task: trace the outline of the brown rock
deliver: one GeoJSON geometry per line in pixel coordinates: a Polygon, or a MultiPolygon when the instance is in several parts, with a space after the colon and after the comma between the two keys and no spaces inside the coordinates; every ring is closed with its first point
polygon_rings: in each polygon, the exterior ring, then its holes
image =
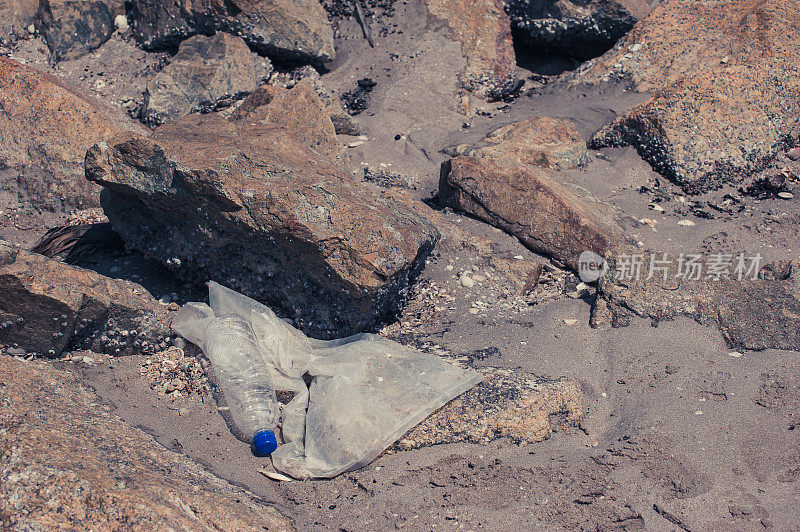
{"type": "Polygon", "coordinates": [[[579,256],[584,250],[602,254],[624,243],[623,231],[616,221],[614,212],[606,205],[579,197],[562,184],[560,173],[538,167],[521,165],[513,159],[499,159],[462,156],[442,164],[439,188],[439,200],[441,204],[466,212],[517,237],[524,244],[535,251],[551,257],[576,270],[579,256]]]}
{"type": "Polygon", "coordinates": [[[524,165],[538,166],[558,170],[573,169],[588,162],[586,145],[571,120],[546,117],[537,117],[504,126],[492,132],[477,146],[459,145],[444,152],[454,156],[465,155],[483,158],[500,158],[513,159],[524,165]]]}
{"type": "Polygon", "coordinates": [[[0,344],[9,345],[17,344],[27,351],[58,357],[64,349],[86,349],[116,355],[128,354],[132,352],[154,352],[165,337],[171,336],[170,319],[166,310],[140,285],[108,278],[94,272],[43,257],[0,241],[0,315],[0,344]]]}
{"type": "Polygon", "coordinates": [[[600,55],[613,46],[617,40],[630,30],[636,22],[643,19],[650,13],[651,7],[647,0],[542,0],[534,2],[527,0],[505,0],[512,26],[520,34],[520,42],[523,48],[531,48],[537,52],[550,51],[582,59],[586,59],[600,55]]]}
{"type": "MultiPolygon", "coordinates": [[[[669,254],[636,251],[610,257],[609,273],[598,281],[598,297],[593,310],[592,325],[597,326],[610,319],[612,325],[626,325],[632,315],[648,318],[656,321],[686,316],[702,323],[717,324],[730,347],[759,350],[771,348],[793,350],[800,350],[800,262],[771,263],[764,266],[756,279],[753,272],[736,272],[740,256],[708,255],[693,259],[700,277],[695,279],[693,274],[680,278],[678,269],[683,263],[682,272],[687,273],[688,258],[669,254]],[[654,276],[648,280],[651,256],[657,265],[667,265],[667,270],[656,270],[654,276]],[[634,256],[642,263],[639,276],[633,273],[634,256]],[[724,272],[717,280],[715,271],[724,272]]],[[[743,267],[748,268],[755,263],[750,257],[744,257],[743,267]]]]}
{"type": "MultiPolygon", "coordinates": [[[[192,115],[160,127],[150,140],[139,137],[122,138],[110,144],[100,143],[87,153],[87,177],[104,185],[103,206],[114,226],[128,244],[166,264],[186,278],[202,282],[212,279],[267,304],[297,320],[304,330],[321,337],[340,337],[368,328],[400,307],[402,295],[439,237],[430,222],[398,202],[378,197],[352,180],[340,163],[325,155],[324,142],[310,147],[294,130],[273,122],[269,103],[231,121],[216,115],[192,115]]],[[[291,122],[293,116],[276,115],[291,122]]]]}
{"type": "Polygon", "coordinates": [[[616,47],[577,77],[577,83],[597,83],[613,77],[628,78],[639,92],[656,92],[650,100],[626,112],[596,135],[593,146],[631,144],[659,172],[679,184],[690,194],[717,189],[727,183],[747,186],[749,179],[771,163],[785,148],[784,139],[799,137],[800,129],[797,117],[800,113],[800,42],[786,37],[800,32],[800,5],[777,1],[737,0],[716,5],[689,0],[679,0],[662,3],[616,47]]]}
{"type": "Polygon", "coordinates": [[[320,63],[334,59],[333,32],[324,10],[317,0],[257,0],[251,1],[189,0],[185,2],[164,2],[160,0],[132,0],[130,13],[134,35],[144,48],[149,50],[175,47],[183,40],[198,33],[207,35],[220,31],[239,36],[256,52],[284,60],[301,60],[320,63]]]}
{"type": "Polygon", "coordinates": [[[24,362],[0,355],[0,384],[4,398],[0,408],[0,525],[5,529],[59,529],[68,524],[70,528],[86,530],[268,530],[275,531],[292,530],[291,524],[274,509],[251,494],[216,477],[184,456],[165,449],[150,436],[122,422],[101,399],[81,385],[73,375],[42,362],[24,362]]]}
{"type": "Polygon", "coordinates": [[[121,112],[103,105],[81,91],[68,85],[54,77],[6,58],[0,57],[0,131],[0,165],[20,171],[19,184],[35,207],[53,210],[98,206],[99,187],[84,180],[84,161],[86,150],[100,140],[125,131],[138,132],[146,136],[148,129],[131,121],[121,112]]]}
{"type": "Polygon", "coordinates": [[[395,444],[394,449],[405,449],[459,442],[484,443],[500,438],[506,438],[515,443],[534,443],[546,440],[555,429],[574,424],[583,417],[583,398],[575,382],[564,380],[545,380],[517,370],[504,370],[494,369],[487,373],[483,381],[446,405],[413,429],[395,444]]]}
{"type": "Polygon", "coordinates": [[[291,89],[270,85],[261,86],[240,105],[230,118],[235,121],[258,122],[262,124],[272,124],[285,130],[314,152],[333,158],[340,157],[343,153],[343,148],[337,139],[334,124],[310,81],[302,80],[291,89]]]}
{"type": "Polygon", "coordinates": [[[197,35],[182,42],[178,52],[169,64],[148,81],[141,114],[148,123],[160,125],[167,121],[180,118],[195,110],[213,107],[216,102],[225,97],[232,99],[242,94],[254,92],[256,85],[255,63],[252,53],[242,39],[225,33],[218,33],[210,37],[197,35]]]}
{"type": "Polygon", "coordinates": [[[445,22],[452,33],[453,38],[461,43],[463,55],[466,59],[466,68],[461,77],[463,86],[483,97],[498,99],[509,95],[515,88],[516,63],[509,21],[501,0],[425,0],[431,14],[445,22]]]}
{"type": "Polygon", "coordinates": [[[36,0],[0,0],[0,44],[9,42],[15,38],[28,34],[28,27],[34,22],[38,8],[39,2],[36,0]]]}

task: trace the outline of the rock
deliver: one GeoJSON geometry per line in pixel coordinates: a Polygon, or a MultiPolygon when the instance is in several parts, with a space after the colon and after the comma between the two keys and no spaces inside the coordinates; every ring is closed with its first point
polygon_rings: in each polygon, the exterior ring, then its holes
{"type": "Polygon", "coordinates": [[[78,89],[70,86],[52,76],[0,56],[0,109],[4,110],[0,115],[0,167],[7,167],[20,172],[18,193],[26,192],[25,196],[34,207],[55,211],[71,208],[85,208],[99,205],[99,187],[84,179],[84,160],[87,149],[100,140],[127,131],[148,134],[147,128],[133,122],[120,111],[103,105],[78,89]]]}
{"type": "Polygon", "coordinates": [[[241,121],[269,123],[286,130],[296,139],[316,153],[332,158],[342,157],[343,149],[336,136],[335,128],[311,82],[306,80],[301,80],[291,89],[270,85],[261,86],[242,103],[230,117],[235,121],[241,121]]]}
{"type": "Polygon", "coordinates": [[[446,154],[454,156],[464,155],[488,158],[511,158],[525,165],[531,165],[558,170],[572,169],[589,162],[586,145],[571,120],[546,117],[536,117],[502,127],[492,132],[478,146],[461,145],[445,150],[446,154]]]}
{"type": "Polygon", "coordinates": [[[303,79],[311,83],[318,95],[325,111],[330,117],[337,134],[356,136],[361,134],[361,128],[356,118],[348,113],[339,97],[323,85],[320,74],[311,65],[305,65],[287,73],[279,73],[270,80],[270,84],[281,86],[285,88],[292,88],[303,79]]]}
{"type": "Polygon", "coordinates": [[[196,35],[182,42],[178,51],[170,63],[148,81],[141,114],[145,122],[159,125],[184,116],[195,110],[212,107],[223,98],[235,99],[256,89],[255,61],[251,52],[242,39],[225,33],[218,33],[210,37],[196,35]]]}
{"type": "Polygon", "coordinates": [[[439,188],[439,200],[441,204],[463,211],[515,236],[524,244],[535,251],[551,257],[576,270],[579,256],[583,251],[592,251],[601,255],[625,243],[623,232],[616,220],[616,214],[606,205],[578,196],[561,183],[561,173],[537,167],[521,165],[513,159],[502,159],[461,156],[442,164],[439,188]]]}
{"type": "MultiPolygon", "coordinates": [[[[690,275],[683,278],[677,277],[679,267],[679,256],[669,254],[655,253],[657,267],[663,264],[665,269],[656,271],[652,279],[647,279],[651,254],[639,251],[610,258],[609,273],[598,281],[598,295],[592,313],[592,325],[597,326],[610,319],[612,325],[626,325],[632,315],[648,318],[657,321],[687,316],[701,323],[709,323],[718,325],[729,348],[759,350],[771,348],[793,350],[800,350],[800,261],[772,263],[763,266],[758,277],[754,279],[752,272],[743,271],[742,279],[736,272],[739,261],[738,256],[725,257],[725,263],[717,259],[717,255],[702,256],[693,262],[699,272],[699,278],[690,275]],[[634,256],[639,256],[643,263],[640,277],[631,276],[634,256]],[[730,275],[719,279],[708,273],[724,269],[730,275]],[[716,264],[717,270],[709,270],[716,264]]],[[[745,256],[744,267],[749,268],[755,263],[745,256]]],[[[687,273],[688,257],[684,257],[682,272],[687,273]]]]}
{"type": "Polygon", "coordinates": [[[245,2],[237,0],[222,2],[215,0],[189,0],[185,2],[163,2],[159,0],[132,0],[129,14],[132,20],[133,34],[146,50],[175,48],[181,41],[196,34],[211,34],[218,31],[240,36],[255,52],[282,60],[300,60],[320,63],[334,59],[333,32],[323,8],[317,0],[257,0],[245,2]]]}
{"type": "Polygon", "coordinates": [[[500,0],[424,0],[431,14],[445,22],[455,40],[461,44],[463,54],[466,60],[466,67],[461,76],[462,85],[468,90],[476,92],[479,96],[494,99],[501,99],[512,93],[517,87],[515,82],[516,70],[516,63],[509,19],[500,0]]]}
{"type": "Polygon", "coordinates": [[[0,0],[0,44],[4,44],[9,43],[17,38],[28,35],[28,26],[32,24],[35,19],[39,4],[38,0],[0,0]]]}
{"type": "Polygon", "coordinates": [[[535,443],[547,439],[554,430],[577,423],[583,416],[583,397],[576,383],[562,379],[555,380],[543,379],[518,370],[490,369],[482,382],[450,402],[404,436],[394,447],[399,450],[459,442],[484,443],[501,438],[506,438],[514,443],[535,443]]]}
{"type": "Polygon", "coordinates": [[[110,2],[99,0],[41,0],[38,13],[38,27],[43,34],[55,61],[76,59],[98,48],[108,40],[116,29],[114,19],[119,12],[124,12],[123,2],[110,2]]]}
{"type": "Polygon", "coordinates": [[[87,154],[87,178],[106,186],[102,199],[105,212],[127,244],[164,263],[185,279],[196,281],[216,280],[297,320],[300,328],[317,337],[341,337],[366,329],[398,309],[410,281],[421,268],[439,236],[433,224],[395,200],[381,198],[355,182],[342,165],[324,154],[324,144],[309,145],[279,120],[294,121],[294,117],[257,108],[231,121],[218,115],[191,115],[160,127],[150,139],[134,136],[96,145],[87,154]]]}
{"type": "Polygon", "coordinates": [[[600,55],[609,49],[639,21],[643,19],[650,13],[651,7],[646,0],[546,0],[534,2],[527,0],[505,0],[512,27],[519,33],[521,42],[527,47],[536,49],[540,53],[544,51],[554,52],[585,60],[600,55]]]}
{"type": "Polygon", "coordinates": [[[74,375],[42,362],[24,362],[0,355],[0,383],[4,400],[0,407],[0,521],[6,529],[56,529],[68,522],[70,527],[87,530],[135,529],[258,530],[291,531],[291,524],[272,507],[250,493],[216,477],[182,454],[167,450],[146,433],[121,421],[100,398],[77,381],[74,375]]]}
{"type": "Polygon", "coordinates": [[[94,272],[49,259],[26,251],[0,240],[0,293],[4,294],[0,301],[0,344],[18,344],[28,351],[56,357],[65,350],[88,349],[97,352],[119,355],[142,352],[153,352],[156,344],[164,337],[171,336],[170,317],[166,311],[141,285],[108,278],[94,272]],[[128,336],[127,331],[136,331],[136,336],[128,336]]]}
{"type": "Polygon", "coordinates": [[[575,78],[575,83],[599,83],[611,76],[628,79],[636,91],[655,93],[649,100],[628,110],[596,134],[592,146],[632,145],[659,172],[692,194],[718,189],[724,185],[748,186],[751,179],[786,151],[785,140],[798,138],[800,127],[796,118],[800,112],[800,41],[785,38],[800,31],[800,5],[771,0],[766,1],[742,0],[713,4],[687,0],[674,0],[662,3],[613,50],[588,67],[575,78]],[[642,46],[636,54],[629,51],[638,44],[642,46]]]}

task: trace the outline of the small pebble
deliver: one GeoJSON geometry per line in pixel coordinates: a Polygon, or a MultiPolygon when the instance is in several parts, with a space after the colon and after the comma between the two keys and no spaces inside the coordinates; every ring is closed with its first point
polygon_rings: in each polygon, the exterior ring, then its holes
{"type": "Polygon", "coordinates": [[[460,283],[463,287],[467,288],[471,288],[474,287],[475,281],[469,276],[463,273],[460,277],[460,283]]]}
{"type": "Polygon", "coordinates": [[[788,192],[780,192],[776,195],[779,197],[783,199],[791,199],[795,196],[792,193],[788,192]]]}
{"type": "Polygon", "coordinates": [[[353,148],[360,146],[364,144],[364,141],[359,141],[361,140],[353,142],[352,142],[348,144],[348,147],[353,148]]]}
{"type": "Polygon", "coordinates": [[[743,354],[739,352],[730,352],[729,351],[728,356],[735,358],[738,358],[743,356],[743,354]]]}
{"type": "Polygon", "coordinates": [[[678,225],[685,226],[694,226],[696,225],[694,221],[685,219],[686,220],[680,220],[678,223],[678,225]]]}
{"type": "Polygon", "coordinates": [[[117,15],[114,20],[114,24],[119,32],[122,33],[126,32],[129,28],[129,24],[125,15],[117,15]]]}
{"type": "Polygon", "coordinates": [[[576,319],[564,319],[563,322],[568,325],[570,326],[574,325],[578,323],[578,320],[576,319]]]}
{"type": "Polygon", "coordinates": [[[95,364],[95,359],[89,356],[83,356],[82,359],[82,361],[84,364],[91,365],[95,364]]]}

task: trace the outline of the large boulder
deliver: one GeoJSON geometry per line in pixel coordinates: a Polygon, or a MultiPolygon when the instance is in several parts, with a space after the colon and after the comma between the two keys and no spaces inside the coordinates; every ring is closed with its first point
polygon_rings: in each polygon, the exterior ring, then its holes
{"type": "Polygon", "coordinates": [[[252,53],[242,39],[225,33],[218,33],[210,37],[197,35],[182,42],[178,52],[167,66],[148,80],[141,114],[147,123],[159,124],[185,116],[194,110],[211,107],[222,98],[239,96],[254,91],[257,85],[255,62],[252,53]]]}
{"type": "Polygon", "coordinates": [[[651,4],[659,1],[635,0],[541,0],[537,1],[525,0],[505,0],[512,25],[519,34],[525,46],[534,47],[540,51],[551,51],[582,59],[596,57],[609,49],[639,21],[645,18],[651,10],[651,4]]]}
{"type": "Polygon", "coordinates": [[[38,10],[39,2],[36,0],[0,0],[0,44],[7,43],[21,36],[29,34],[28,27],[33,24],[38,10]]]}
{"type": "Polygon", "coordinates": [[[317,0],[258,0],[250,1],[190,0],[186,2],[164,2],[160,0],[132,0],[130,13],[134,35],[144,48],[149,50],[175,47],[183,40],[198,33],[208,35],[218,31],[225,32],[242,37],[253,50],[264,55],[285,60],[302,60],[320,63],[334,59],[333,32],[324,10],[317,0]]]}
{"type": "Polygon", "coordinates": [[[42,33],[55,60],[66,60],[78,58],[98,48],[107,41],[115,31],[115,16],[125,13],[124,2],[116,0],[41,0],[39,4],[38,19],[38,27],[42,33]]]}
{"type": "Polygon", "coordinates": [[[586,145],[571,120],[547,117],[535,117],[507,125],[493,131],[476,145],[463,144],[445,150],[446,154],[454,156],[465,155],[484,158],[511,158],[523,165],[532,165],[557,170],[573,169],[589,162],[586,145]]]}
{"type": "Polygon", "coordinates": [[[589,251],[602,255],[625,244],[624,232],[618,222],[619,215],[607,205],[582,197],[564,185],[562,175],[558,172],[535,166],[522,165],[512,158],[506,159],[460,156],[442,164],[439,188],[439,200],[442,204],[467,213],[515,236],[530,249],[550,257],[576,270],[581,252],[589,251]]]}
{"type": "MultiPolygon", "coordinates": [[[[258,109],[229,120],[217,115],[192,115],[160,127],[150,139],[131,135],[92,147],[86,157],[87,178],[104,185],[103,208],[127,244],[159,260],[185,278],[200,281],[212,279],[263,302],[297,321],[300,327],[317,337],[339,337],[369,328],[398,308],[411,278],[418,272],[439,236],[432,223],[400,203],[379,197],[355,182],[339,162],[311,146],[282,123],[282,112],[270,119],[258,109]]],[[[318,106],[304,111],[325,117],[331,132],[330,120],[318,106]]]]}
{"type": "Polygon", "coordinates": [[[183,455],[166,449],[144,432],[121,421],[98,396],[79,383],[74,375],[43,362],[24,362],[0,355],[0,387],[3,397],[0,407],[0,528],[12,530],[51,530],[65,528],[88,530],[203,530],[284,531],[293,529],[291,524],[272,507],[252,494],[213,475],[183,455]]]}
{"type": "Polygon", "coordinates": [[[466,62],[465,70],[460,77],[464,87],[483,97],[494,98],[502,98],[510,94],[515,88],[516,64],[509,19],[500,0],[425,0],[430,13],[446,23],[454,39],[460,43],[466,62]]]}
{"type": "Polygon", "coordinates": [[[0,240],[0,315],[0,344],[8,346],[16,345],[27,351],[56,357],[66,349],[86,349],[116,355],[145,352],[150,353],[164,347],[163,341],[171,335],[171,319],[166,309],[138,284],[112,279],[88,270],[73,266],[26,251],[0,240]]]}
{"type": "Polygon", "coordinates": [[[84,160],[87,149],[100,140],[127,131],[147,135],[149,130],[133,122],[120,110],[112,109],[79,90],[50,75],[0,56],[0,132],[0,167],[10,168],[19,172],[20,195],[35,207],[55,211],[71,208],[85,208],[99,205],[99,187],[84,179],[84,160]]]}
{"type": "Polygon", "coordinates": [[[703,193],[727,185],[744,186],[800,136],[800,40],[786,37],[800,32],[800,5],[772,0],[735,0],[728,2],[698,2],[694,0],[671,0],[660,5],[614,49],[578,74],[575,83],[599,83],[605,80],[621,78],[629,81],[637,91],[655,93],[649,100],[627,111],[598,133],[593,140],[594,147],[632,145],[660,173],[682,186],[687,193],[703,193]]]}

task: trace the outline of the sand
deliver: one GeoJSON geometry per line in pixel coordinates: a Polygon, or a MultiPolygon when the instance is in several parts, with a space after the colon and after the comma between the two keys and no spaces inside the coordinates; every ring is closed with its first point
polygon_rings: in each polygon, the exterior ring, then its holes
{"type": "MultiPolygon", "coordinates": [[[[573,378],[580,384],[588,408],[581,426],[562,430],[541,444],[518,446],[499,439],[486,445],[450,444],[385,455],[363,469],[329,480],[274,482],[257,472],[270,462],[252,455],[248,446],[232,437],[210,394],[174,398],[159,396],[139,370],[146,358],[131,356],[90,365],[79,362],[53,362],[74,371],[112,405],[122,419],[151,433],[164,446],[185,453],[221,477],[246,488],[288,515],[300,530],[378,530],[573,529],[722,530],[793,529],[800,520],[800,431],[796,427],[800,413],[800,353],[771,350],[731,356],[718,331],[685,319],[657,324],[640,319],[621,329],[590,329],[588,300],[566,297],[532,299],[521,310],[492,305],[474,315],[468,311],[476,300],[494,295],[489,282],[463,288],[456,277],[461,270],[487,267],[486,261],[453,241],[439,247],[419,281],[422,286],[434,283],[456,298],[439,312],[419,293],[398,320],[415,325],[386,332],[415,347],[431,342],[454,354],[491,353],[473,364],[520,369],[541,376],[573,378]]],[[[375,33],[376,48],[370,48],[354,21],[342,21],[337,34],[338,58],[321,77],[326,87],[338,94],[355,87],[357,80],[368,76],[377,82],[367,109],[358,117],[368,141],[347,151],[357,177],[366,165],[408,175],[414,197],[429,200],[436,192],[442,148],[481,139],[488,130],[534,115],[573,118],[585,139],[620,112],[646,98],[619,85],[569,90],[528,80],[523,96],[510,103],[471,102],[483,112],[460,113],[455,74],[464,66],[459,50],[415,0],[398,6],[393,20],[403,32],[375,33]]],[[[657,218],[657,232],[642,224],[629,230],[648,246],[666,251],[736,249],[777,258],[797,257],[797,203],[751,200],[752,210],[742,216],[701,220],[689,229],[676,223],[688,216],[675,201],[658,215],[648,208],[652,195],[638,191],[660,179],[631,149],[590,150],[590,165],[567,173],[572,182],[596,198],[615,204],[633,217],[657,218]]],[[[129,277],[134,274],[159,297],[162,291],[179,291],[182,301],[197,297],[164,279],[164,272],[134,256],[105,258],[92,266],[111,276],[129,277]]],[[[507,235],[457,213],[442,214],[466,232],[492,241],[498,254],[545,262],[507,235]]],[[[3,221],[0,237],[28,244],[54,216],[30,214],[25,230],[3,221]]]]}

